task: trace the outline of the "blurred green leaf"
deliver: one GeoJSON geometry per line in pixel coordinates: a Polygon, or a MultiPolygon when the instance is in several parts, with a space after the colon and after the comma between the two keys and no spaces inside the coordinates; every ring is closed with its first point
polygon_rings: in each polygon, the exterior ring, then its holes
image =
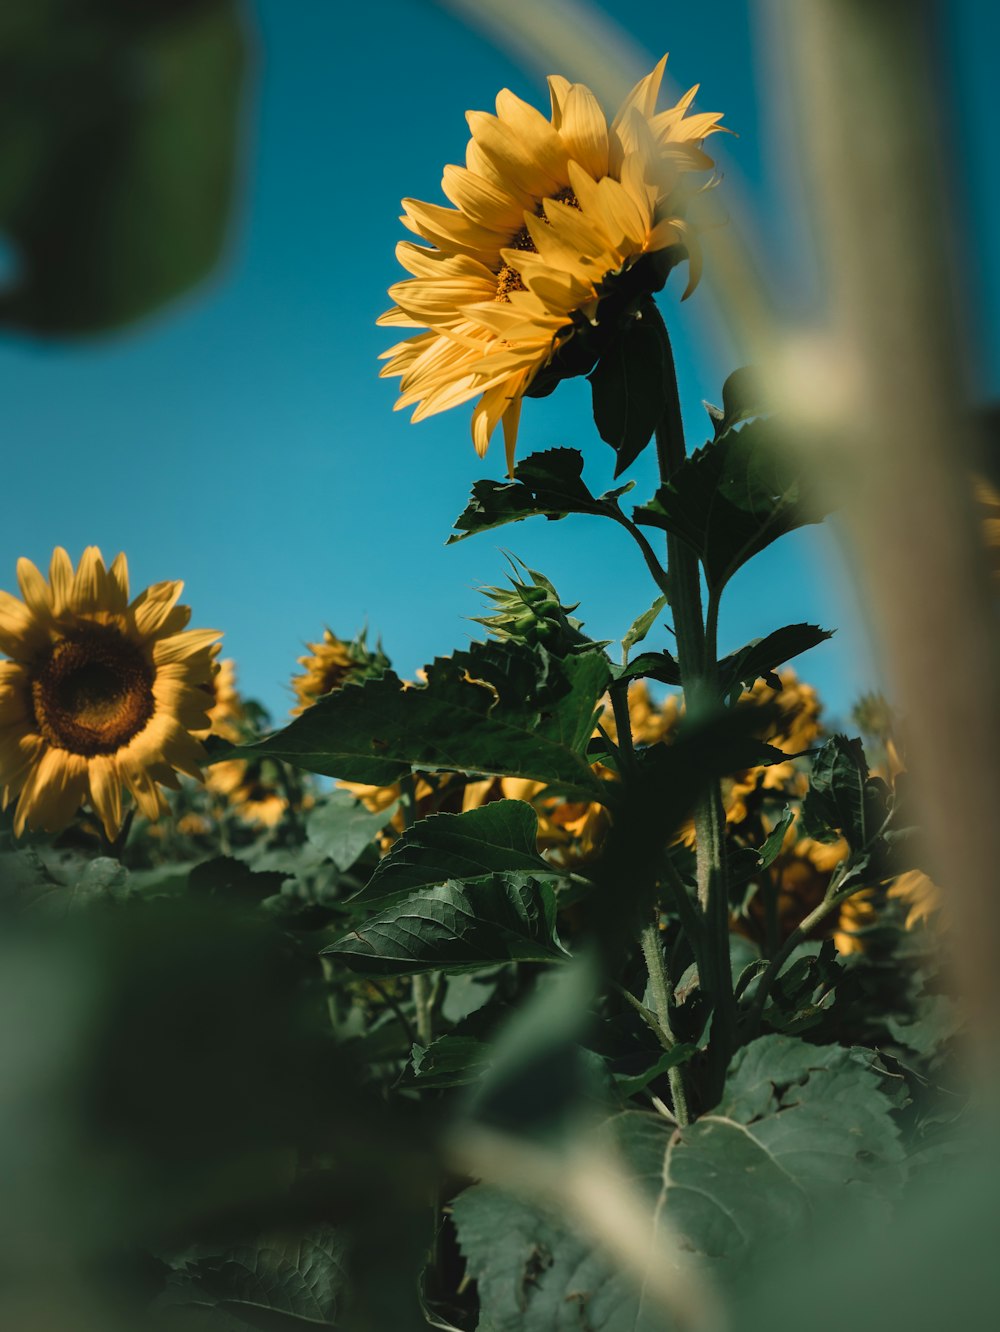
{"type": "Polygon", "coordinates": [[[396,841],[388,855],[381,860],[369,882],[351,901],[364,905],[402,895],[452,879],[477,879],[495,872],[520,871],[546,876],[559,873],[539,856],[536,845],[538,817],[531,805],[521,800],[498,800],[460,814],[440,814],[418,821],[396,841]]]}
{"type": "Polygon", "coordinates": [[[315,805],[306,818],[306,835],[310,844],[328,858],[341,870],[349,870],[362,853],[391,821],[398,807],[398,801],[374,813],[348,791],[335,790],[315,805]]]}
{"type": "Polygon", "coordinates": [[[218,261],[227,236],[234,189],[246,46],[241,7],[232,0],[152,0],[132,7],[113,0],[95,0],[85,5],[57,1],[16,6],[0,22],[0,226],[15,251],[18,265],[14,285],[0,296],[0,322],[51,335],[77,334],[112,328],[146,315],[205,277],[218,261]]]}
{"type": "Polygon", "coordinates": [[[438,969],[448,972],[474,969],[506,961],[559,961],[567,957],[555,934],[555,899],[552,887],[524,874],[495,874],[464,882],[450,881],[394,902],[323,951],[357,973],[376,976],[413,974],[438,969]]]}
{"type": "Polygon", "coordinates": [[[598,498],[593,496],[582,479],[583,457],[577,449],[555,448],[531,454],[515,466],[512,480],[500,482],[488,479],[475,482],[469,504],[454,524],[457,531],[448,540],[449,545],[471,535],[530,517],[542,515],[551,520],[557,520],[569,514],[607,514],[616,512],[615,500],[633,488],[631,482],[598,498]]]}
{"type": "Polygon", "coordinates": [[[604,655],[594,652],[557,660],[541,648],[507,642],[474,643],[469,650],[435,660],[428,669],[426,686],[405,686],[392,671],[322,698],[281,732],[227,752],[235,758],[274,757],[314,772],[365,783],[390,784],[413,768],[523,777],[554,785],[588,799],[606,795],[606,786],[592,772],[585,756],[609,673],[604,655]]]}
{"type": "Polygon", "coordinates": [[[346,1243],[341,1233],[325,1225],[299,1236],[265,1236],[254,1242],[241,1244],[220,1254],[192,1262],[174,1276],[156,1308],[166,1328],[235,1332],[239,1329],[258,1329],[262,1332],[304,1332],[310,1328],[336,1328],[346,1277],[346,1243]],[[183,1314],[199,1310],[197,1321],[189,1321],[183,1314]]]}
{"type": "Polygon", "coordinates": [[[635,645],[644,640],[655,622],[657,617],[668,604],[668,598],[661,593],[654,601],[650,607],[635,619],[622,639],[623,656],[627,662],[628,654],[635,645]]]}

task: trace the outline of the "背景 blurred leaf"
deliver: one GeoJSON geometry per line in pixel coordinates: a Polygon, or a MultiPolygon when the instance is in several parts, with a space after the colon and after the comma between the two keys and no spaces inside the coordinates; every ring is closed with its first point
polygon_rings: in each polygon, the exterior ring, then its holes
{"type": "MultiPolygon", "coordinates": [[[[719,1109],[678,1130],[658,1115],[629,1110],[609,1120],[602,1130],[628,1181],[647,1197],[651,1231],[659,1214],[670,1223],[683,1249],[726,1286],[753,1272],[759,1259],[775,1253],[822,1217],[846,1207],[852,1225],[860,1227],[866,1215],[880,1217],[898,1195],[905,1176],[899,1133],[892,1117],[893,1101],[881,1090],[881,1075],[856,1053],[836,1046],[816,1047],[786,1036],[765,1036],[744,1049],[733,1062],[719,1109]]],[[[652,1332],[665,1326],[664,1316],[604,1254],[546,1212],[493,1186],[474,1186],[454,1200],[453,1213],[469,1272],[476,1280],[484,1317],[500,1332],[547,1332],[552,1328],[577,1326],[584,1312],[589,1332],[652,1332]]]]}
{"type": "Polygon", "coordinates": [[[393,818],[399,803],[394,802],[386,808],[373,813],[348,791],[334,790],[315,805],[306,818],[305,830],[309,843],[329,859],[341,870],[348,870],[379,833],[393,818]]]}
{"type": "Polygon", "coordinates": [[[622,639],[623,654],[626,661],[629,652],[638,643],[644,640],[655,622],[656,618],[668,604],[667,595],[661,594],[654,601],[650,607],[635,619],[622,639]]]}
{"type": "Polygon", "coordinates": [[[149,313],[206,276],[218,260],[228,232],[234,190],[246,46],[241,7],[233,0],[152,0],[131,7],[114,0],[93,0],[85,5],[55,0],[48,4],[10,5],[0,25],[0,229],[15,253],[15,271],[10,286],[0,294],[0,322],[50,335],[71,335],[112,328],[149,313]]]}
{"type": "Polygon", "coordinates": [[[542,648],[506,642],[473,643],[469,650],[435,660],[428,669],[426,686],[404,685],[392,671],[323,697],[281,732],[227,752],[237,758],[273,757],[317,773],[365,783],[390,784],[413,768],[523,777],[553,785],[586,798],[601,798],[608,786],[593,774],[585,756],[609,673],[606,660],[597,652],[556,659],[542,648]]]}
{"type": "Polygon", "coordinates": [[[298,1329],[336,1328],[346,1278],[345,1263],[347,1246],[342,1235],[331,1227],[323,1225],[299,1236],[272,1235],[238,1245],[217,1255],[196,1260],[174,1274],[154,1309],[165,1328],[219,1330],[223,1332],[238,1332],[243,1329],[267,1332],[294,1332],[298,1329]],[[187,1322],[183,1315],[197,1310],[197,1321],[187,1322]]]}
{"type": "Polygon", "coordinates": [[[869,774],[861,740],[835,734],[823,747],[813,760],[809,789],[802,806],[803,827],[810,836],[828,836],[829,832],[842,833],[854,851],[864,848],[878,830],[877,826],[868,827],[866,794],[869,774]]]}
{"type": "Polygon", "coordinates": [[[469,504],[454,524],[457,530],[448,540],[449,545],[471,535],[530,517],[543,515],[552,521],[570,514],[606,514],[615,512],[615,501],[633,487],[631,482],[600,497],[593,496],[582,479],[583,457],[577,449],[553,448],[531,454],[515,466],[513,478],[507,481],[481,480],[474,484],[469,504]]]}
{"type": "Polygon", "coordinates": [[[794,461],[775,442],[775,426],[770,419],[755,420],[739,429],[732,429],[690,455],[648,504],[634,510],[634,521],[673,533],[695,550],[703,564],[709,585],[718,591],[747,560],[782,535],[805,524],[818,521],[824,516],[794,461]]]}
{"type": "Polygon", "coordinates": [[[470,970],[505,961],[557,961],[567,959],[555,933],[555,899],[552,887],[525,874],[492,874],[479,879],[446,882],[397,900],[321,952],[359,973],[370,975],[408,975],[438,969],[448,972],[470,970]]]}
{"type": "Polygon", "coordinates": [[[504,799],[458,814],[441,813],[417,822],[396,841],[388,855],[381,860],[369,881],[351,901],[364,905],[402,895],[452,879],[465,880],[505,871],[520,871],[543,876],[558,872],[539,856],[536,846],[538,819],[535,810],[525,801],[504,799]]]}

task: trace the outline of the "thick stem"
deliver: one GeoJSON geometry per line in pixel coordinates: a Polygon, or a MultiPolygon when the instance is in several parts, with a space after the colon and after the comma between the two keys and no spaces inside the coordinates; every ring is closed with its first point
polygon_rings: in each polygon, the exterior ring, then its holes
{"type": "MultiPolygon", "coordinates": [[[[725,815],[718,783],[714,782],[697,804],[695,814],[698,897],[708,928],[702,982],[714,1004],[713,1031],[713,1061],[716,1082],[720,1081],[735,1044],[736,1030],[729,947],[729,905],[725,858],[725,815]]],[[[717,596],[710,598],[708,632],[702,606],[700,564],[694,551],[671,532],[667,534],[668,570],[679,668],[687,713],[690,719],[717,706],[716,653],[717,596]]],[[[661,483],[666,485],[687,458],[676,373],[668,332],[654,301],[649,300],[643,312],[660,334],[662,346],[665,402],[663,415],[656,429],[656,447],[661,483]]]]}

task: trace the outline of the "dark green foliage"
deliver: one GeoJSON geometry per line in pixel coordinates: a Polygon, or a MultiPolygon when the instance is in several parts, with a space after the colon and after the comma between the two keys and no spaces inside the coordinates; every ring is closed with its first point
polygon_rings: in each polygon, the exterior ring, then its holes
{"type": "Polygon", "coordinates": [[[0,227],[11,242],[19,264],[14,286],[0,297],[0,322],[48,335],[73,335],[112,328],[150,313],[205,277],[216,264],[226,240],[234,191],[246,45],[240,7],[231,0],[150,1],[136,6],[101,0],[88,4],[40,3],[9,6],[0,34],[0,80],[4,89],[0,120],[4,167],[0,190],[0,227]]]}
{"type": "Polygon", "coordinates": [[[449,538],[448,545],[471,535],[539,514],[554,521],[569,514],[614,515],[618,498],[629,491],[633,482],[595,498],[582,480],[583,458],[578,449],[554,448],[532,454],[516,464],[512,480],[505,481],[483,480],[475,482],[469,504],[455,523],[456,533],[449,538]]]}
{"type": "Polygon", "coordinates": [[[461,814],[440,814],[419,821],[398,839],[354,902],[366,906],[454,879],[473,879],[504,871],[520,871],[537,876],[556,872],[539,856],[536,847],[538,816],[530,805],[520,800],[499,800],[461,814]]]}
{"type": "Polygon", "coordinates": [[[543,649],[508,643],[473,644],[469,650],[435,660],[428,669],[427,686],[404,686],[393,672],[324,697],[280,733],[228,752],[237,757],[273,757],[317,773],[365,783],[390,784],[412,768],[526,777],[599,799],[604,785],[594,775],[585,759],[599,700],[610,674],[604,656],[594,653],[556,660],[543,649]]]}
{"type": "Polygon", "coordinates": [[[635,510],[634,521],[676,534],[700,556],[710,586],[718,591],[746,561],[782,535],[805,524],[819,521],[823,515],[797,464],[781,446],[773,420],[761,419],[729,431],[690,455],[648,504],[635,510]]]}
{"type": "Polygon", "coordinates": [[[718,664],[719,689],[725,695],[735,699],[745,689],[749,689],[759,677],[776,690],[782,686],[776,672],[782,664],[832,637],[832,633],[809,623],[786,626],[748,644],[740,650],[725,657],[718,664]]]}
{"type": "Polygon", "coordinates": [[[469,970],[509,960],[552,961],[567,957],[555,933],[555,901],[552,887],[525,874],[495,874],[463,881],[452,880],[394,901],[322,952],[362,975],[406,975],[438,969],[446,971],[469,970]]]}
{"type": "Polygon", "coordinates": [[[664,412],[666,401],[666,367],[661,336],[655,323],[644,319],[633,319],[626,324],[619,339],[602,357],[589,377],[592,386],[594,419],[601,438],[615,450],[617,457],[615,472],[616,477],[628,467],[648,444],[664,412]]]}

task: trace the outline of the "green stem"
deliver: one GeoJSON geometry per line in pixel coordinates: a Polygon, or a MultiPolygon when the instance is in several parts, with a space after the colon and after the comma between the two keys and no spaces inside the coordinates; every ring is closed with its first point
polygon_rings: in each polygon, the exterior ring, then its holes
{"type": "MultiPolygon", "coordinates": [[[[701,981],[714,1004],[712,1047],[715,1080],[719,1085],[736,1042],[736,1016],[729,951],[729,905],[725,858],[725,815],[718,782],[714,782],[696,805],[695,816],[698,899],[709,929],[701,981]]],[[[710,598],[708,625],[703,617],[700,566],[695,552],[671,532],[667,535],[668,569],[679,668],[688,717],[693,719],[717,706],[716,652],[717,596],[710,598]]],[[[654,301],[649,299],[643,313],[660,333],[663,355],[665,411],[656,429],[656,447],[661,483],[666,485],[685,461],[686,451],[674,360],[668,332],[654,301]]]]}
{"type": "MultiPolygon", "coordinates": [[[[655,1011],[660,1025],[672,1044],[676,1042],[670,1026],[670,1004],[672,989],[666,969],[659,929],[655,923],[651,922],[643,928],[641,935],[641,945],[648,972],[655,1011]]],[[[679,1064],[668,1070],[675,1116],[680,1127],[686,1126],[690,1120],[682,1070],[679,1064]]]]}
{"type": "MultiPolygon", "coordinates": [[[[416,1032],[419,1043],[427,1048],[434,1039],[434,1012],[435,984],[431,975],[421,973],[412,977],[412,995],[414,1006],[416,1032]]],[[[416,777],[411,771],[400,778],[401,810],[403,816],[404,830],[408,830],[417,820],[416,777]]]]}

